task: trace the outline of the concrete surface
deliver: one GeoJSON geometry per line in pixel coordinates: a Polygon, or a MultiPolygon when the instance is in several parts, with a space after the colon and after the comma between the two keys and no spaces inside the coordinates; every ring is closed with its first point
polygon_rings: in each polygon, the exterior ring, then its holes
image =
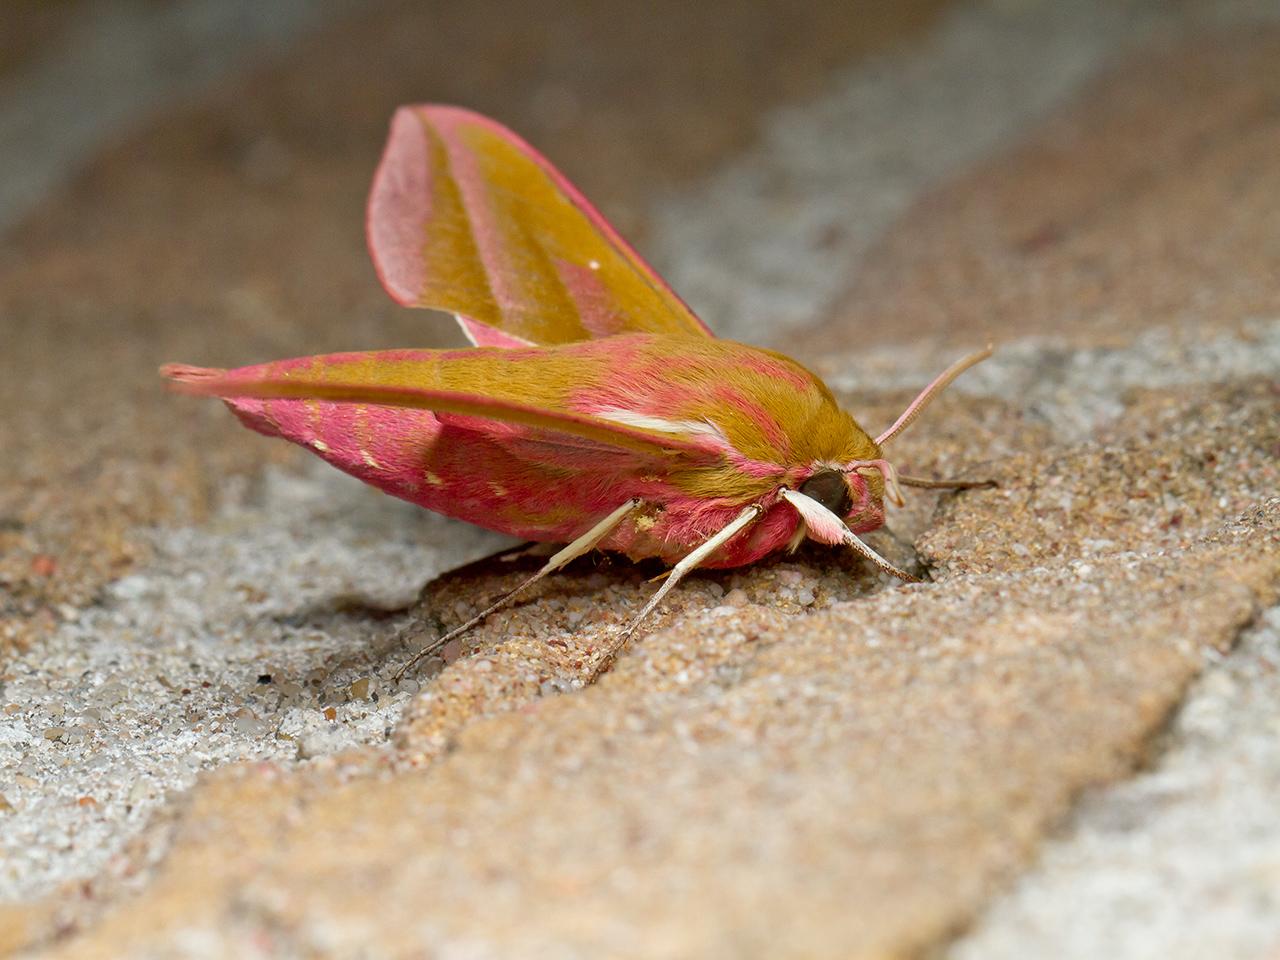
{"type": "Polygon", "coordinates": [[[959,960],[1037,955],[1068,958],[1110,955],[1139,958],[1268,957],[1280,950],[1280,935],[1274,919],[1280,909],[1280,827],[1274,807],[1280,777],[1280,609],[1272,608],[1229,655],[1196,681],[1160,747],[1159,760],[1129,782],[1086,797],[1062,836],[1044,849],[1039,865],[958,944],[951,955],[959,960]]]}
{"type": "MultiPolygon", "coordinates": [[[[0,946],[44,956],[1026,956],[1273,955],[1278,946],[1272,624],[1280,572],[1280,296],[1276,292],[1277,29],[1271,4],[1072,3],[914,4],[816,5],[798,22],[770,6],[617,21],[587,4],[539,22],[522,6],[381,4],[320,29],[283,59],[262,65],[77,164],[88,172],[34,204],[0,247],[0,319],[8,332],[0,484],[0,946]],[[907,588],[870,574],[855,558],[814,548],[752,569],[694,577],[645,636],[613,662],[610,633],[647,594],[653,570],[589,558],[490,621],[405,686],[389,682],[405,651],[515,581],[531,559],[486,559],[416,588],[442,570],[499,548],[500,541],[394,503],[239,429],[219,410],[162,396],[148,377],[161,359],[229,362],[328,349],[434,342],[429,319],[385,306],[360,251],[359,203],[390,103],[425,98],[468,99],[527,131],[628,227],[720,329],[781,345],[821,370],[866,425],[884,424],[937,367],[990,335],[1001,351],[895,443],[894,460],[916,472],[994,476],[1002,486],[946,499],[920,493],[875,544],[901,562],[926,563],[933,582],[907,588]],[[663,59],[675,34],[689,56],[663,59]]],[[[35,35],[11,77],[76,48],[65,23],[35,35]]]]}

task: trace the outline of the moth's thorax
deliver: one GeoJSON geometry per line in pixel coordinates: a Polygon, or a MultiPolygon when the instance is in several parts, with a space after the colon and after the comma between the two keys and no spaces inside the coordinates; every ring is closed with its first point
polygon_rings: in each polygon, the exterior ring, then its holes
{"type": "MultiPolygon", "coordinates": [[[[695,458],[672,466],[671,482],[689,496],[747,501],[783,483],[794,486],[804,478],[815,463],[842,463],[879,456],[874,442],[842,408],[820,378],[783,354],[730,341],[640,334],[613,338],[607,349],[625,354],[625,362],[617,366],[629,373],[603,382],[582,383],[569,391],[568,404],[574,410],[627,425],[666,432],[701,445],[720,455],[698,462],[695,458]]],[[[568,348],[583,353],[606,348],[589,342],[568,348]]]]}

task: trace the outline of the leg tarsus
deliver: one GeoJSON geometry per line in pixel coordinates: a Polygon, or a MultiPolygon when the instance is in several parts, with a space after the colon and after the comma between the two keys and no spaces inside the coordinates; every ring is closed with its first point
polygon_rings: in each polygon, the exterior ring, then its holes
{"type": "Polygon", "coordinates": [[[865,558],[870,561],[881,570],[897,578],[909,583],[921,583],[922,579],[898,567],[885,558],[881,556],[854,533],[848,530],[845,542],[865,558]]]}

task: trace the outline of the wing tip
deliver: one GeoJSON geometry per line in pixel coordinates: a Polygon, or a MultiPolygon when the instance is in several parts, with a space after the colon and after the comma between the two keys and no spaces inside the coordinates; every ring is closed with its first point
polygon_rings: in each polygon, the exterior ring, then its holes
{"type": "Polygon", "coordinates": [[[401,306],[420,307],[427,276],[420,245],[431,216],[430,184],[433,171],[428,161],[428,145],[424,124],[452,127],[462,123],[473,123],[494,130],[507,139],[522,143],[515,133],[476,111],[449,104],[426,102],[398,106],[392,113],[386,143],[373,177],[365,209],[366,245],[378,280],[391,299],[401,306]]]}
{"type": "Polygon", "coordinates": [[[209,368],[179,363],[166,363],[159,368],[159,375],[169,381],[168,388],[177,392],[192,394],[213,394],[217,392],[216,388],[224,381],[227,371],[220,368],[209,368]]]}

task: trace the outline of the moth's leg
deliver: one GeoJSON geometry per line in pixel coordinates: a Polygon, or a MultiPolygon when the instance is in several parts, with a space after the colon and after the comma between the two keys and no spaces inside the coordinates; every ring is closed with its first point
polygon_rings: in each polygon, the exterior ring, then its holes
{"type": "Polygon", "coordinates": [[[721,546],[759,518],[765,512],[760,505],[751,505],[743,510],[735,519],[686,556],[675,565],[660,588],[655,593],[640,612],[619,634],[619,646],[625,643],[639,626],[681,579],[721,546]]]}
{"type": "Polygon", "coordinates": [[[992,488],[998,486],[995,480],[938,480],[898,474],[897,479],[901,485],[927,489],[961,489],[992,488]]]}
{"type": "Polygon", "coordinates": [[[619,507],[581,536],[553,555],[539,570],[464,623],[433,641],[423,648],[397,671],[393,678],[396,682],[413,666],[452,640],[461,635],[507,604],[525,589],[592,549],[621,523],[626,517],[640,506],[642,501],[638,498],[632,498],[619,507]]]}
{"type": "Polygon", "coordinates": [[[849,531],[846,536],[844,542],[883,571],[905,582],[914,583],[922,582],[921,578],[915,576],[899,568],[880,555],[856,535],[849,531]]]}

